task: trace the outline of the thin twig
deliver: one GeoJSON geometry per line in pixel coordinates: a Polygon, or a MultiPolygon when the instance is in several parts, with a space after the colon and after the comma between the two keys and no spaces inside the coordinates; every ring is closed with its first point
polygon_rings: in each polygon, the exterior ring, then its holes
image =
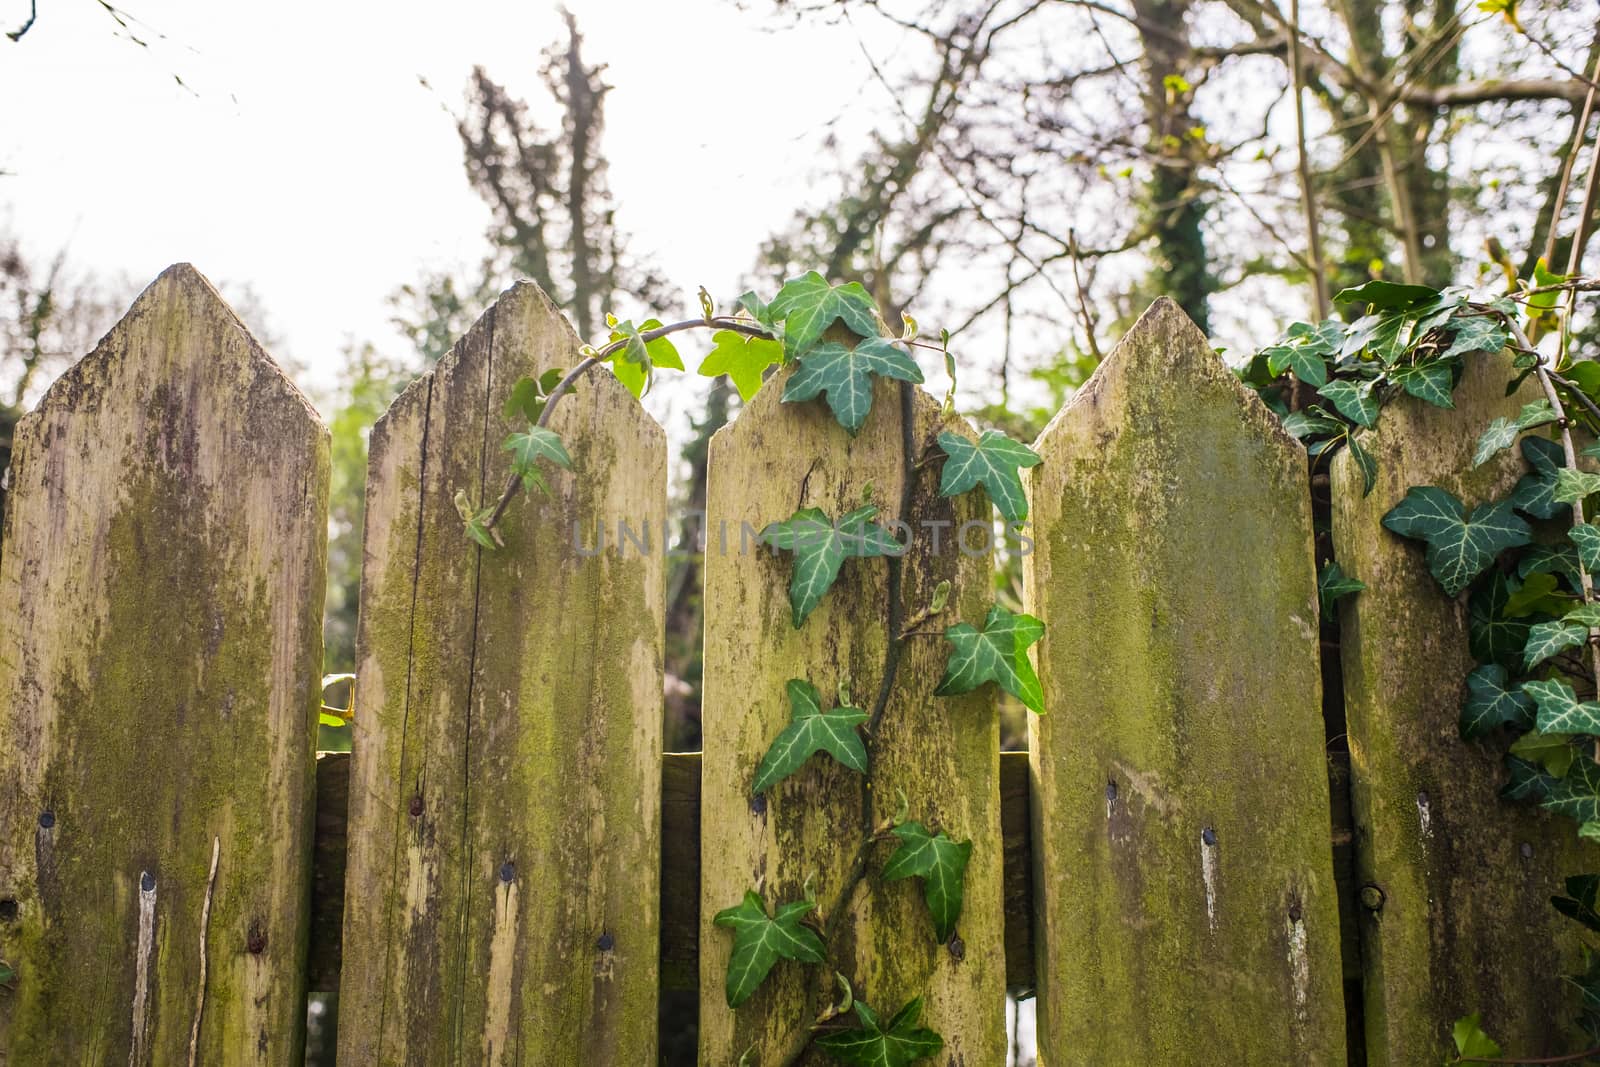
{"type": "Polygon", "coordinates": [[[188,1059],[188,1067],[196,1067],[199,1037],[206,991],[207,959],[207,936],[210,910],[217,872],[220,850],[220,837],[213,836],[213,850],[205,895],[200,919],[198,988],[195,1013],[192,1025],[188,1059]]]}
{"type": "Polygon", "coordinates": [[[36,21],[37,13],[37,0],[30,0],[30,12],[26,21],[16,30],[8,32],[6,36],[13,42],[19,41],[29,31],[36,21]]]}
{"type": "Polygon", "coordinates": [[[1300,186],[1303,214],[1307,232],[1307,247],[1313,291],[1313,322],[1320,322],[1329,315],[1329,307],[1325,273],[1321,256],[1319,227],[1308,155],[1304,101],[1304,74],[1300,54],[1300,23],[1299,0],[1290,0],[1290,15],[1289,52],[1295,108],[1297,155],[1297,173],[1300,186]]]}
{"type": "MultiPolygon", "coordinates": [[[[626,347],[631,338],[623,338],[606,345],[581,361],[559,381],[546,398],[546,404],[536,424],[540,428],[546,428],[559,400],[568,393],[579,379],[626,347]]],[[[771,333],[759,324],[735,317],[714,317],[680,321],[640,333],[639,338],[646,344],[663,337],[695,328],[726,329],[750,336],[771,339],[771,333]]],[[[484,524],[485,529],[492,529],[504,513],[520,487],[523,479],[514,473],[509,479],[497,502],[494,510],[484,524]]]]}

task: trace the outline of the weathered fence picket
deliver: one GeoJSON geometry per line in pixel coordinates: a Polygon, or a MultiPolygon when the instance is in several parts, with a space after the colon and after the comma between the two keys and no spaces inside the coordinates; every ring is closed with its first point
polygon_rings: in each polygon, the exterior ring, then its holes
{"type": "Polygon", "coordinates": [[[289,1064],[303,1045],[307,915],[329,464],[326,433],[313,411],[202,276],[182,264],[163,272],[91,354],[63,375],[17,429],[0,567],[0,956],[17,974],[0,998],[0,1061],[289,1064]]]}
{"type": "Polygon", "coordinates": [[[1185,1063],[1204,1058],[1244,1064],[1343,1063],[1345,1041],[1320,692],[1316,587],[1305,453],[1252,393],[1243,388],[1176,304],[1161,299],[1143,316],[1040,438],[1041,465],[1030,472],[1035,548],[1024,564],[1028,601],[1048,627],[1037,649],[1048,712],[1033,722],[1035,899],[1040,1051],[1046,1063],[1185,1063]]]}
{"type": "Polygon", "coordinates": [[[821,404],[782,404],[783,369],[711,444],[705,545],[704,753],[663,754],[665,435],[612,375],[587,377],[553,415],[575,464],[505,513],[496,552],[465,537],[455,498],[491,503],[507,477],[505,400],[518,378],[578,362],[580,341],[538,288],[519,283],[389,409],[372,434],[352,756],[313,763],[328,485],[327,437],[315,414],[198,273],[179,265],[160,276],[95,351],[66,373],[17,429],[0,544],[0,1062],[286,1063],[302,1051],[305,989],[338,990],[342,1062],[650,1065],[658,1057],[658,1012],[698,1008],[700,1063],[820,1066],[811,1026],[837,995],[835,968],[880,1015],[921,994],[947,1063],[1005,1063],[1004,989],[1037,988],[1042,1063],[1438,1063],[1454,1018],[1479,1010],[1519,1056],[1562,1053],[1578,929],[1548,906],[1564,876],[1595,870],[1596,853],[1546,814],[1497,800],[1498,754],[1456,736],[1471,605],[1441,594],[1418,549],[1380,526],[1409,486],[1438,483],[1473,505],[1522,473],[1514,451],[1471,470],[1472,444],[1492,417],[1515,413],[1533,387],[1506,398],[1507,358],[1473,359],[1449,413],[1402,398],[1363,439],[1379,463],[1374,491],[1342,455],[1331,476],[1333,540],[1341,565],[1368,588],[1343,602],[1340,636],[1357,874],[1336,887],[1330,807],[1307,456],[1170,301],[1154,305],[1043,434],[1030,480],[1024,598],[1047,628],[1034,652],[1047,703],[1024,754],[999,755],[994,691],[936,698],[953,622],[981,623],[993,599],[990,506],[980,493],[942,498],[937,434],[973,432],[919,388],[880,380],[861,432],[848,435],[821,404]],[[868,501],[909,548],[902,557],[853,558],[801,627],[791,621],[792,556],[761,542],[760,530],[809,506],[837,519],[868,501]],[[753,889],[770,909],[812,895],[833,967],[782,964],[742,1007],[724,1002],[732,933],[711,920],[753,889]],[[871,782],[824,756],[757,796],[755,767],[790,719],[789,679],[876,713],[871,782]],[[896,813],[974,842],[956,936],[939,943],[917,879],[881,880],[896,813]]]}
{"type": "Polygon", "coordinates": [[[506,292],[439,365],[395,402],[372,436],[358,658],[347,900],[341,990],[340,1059],[352,1063],[650,1063],[656,1054],[658,839],[662,726],[664,434],[616,380],[604,374],[587,378],[553,415],[577,470],[552,478],[552,496],[518,499],[500,524],[506,547],[484,552],[465,539],[453,496],[492,502],[510,469],[500,442],[516,426],[501,410],[518,378],[577,364],[579,341],[542,292],[525,282],[506,292]],[[595,553],[598,528],[614,539],[621,522],[658,540],[649,552],[615,544],[595,553]]]}
{"type": "MultiPolygon", "coordinates": [[[[960,549],[962,524],[977,523],[987,538],[989,506],[979,493],[952,500],[938,496],[938,466],[926,462],[939,431],[971,432],[920,389],[879,380],[870,413],[857,436],[849,436],[822,405],[781,403],[783,376],[770,381],[740,416],[712,440],[706,525],[700,963],[702,1064],[734,1064],[749,1048],[756,1063],[782,1065],[836,991],[831,970],[782,963],[750,1001],[733,1011],[724,1003],[724,979],[733,939],[710,918],[755,889],[770,910],[813,889],[842,971],[884,1019],[916,995],[926,995],[924,1021],[944,1035],[948,1063],[999,1064],[1005,1060],[1003,941],[997,723],[991,687],[960,698],[933,697],[948,650],[940,634],[954,620],[980,623],[993,594],[988,543],[968,530],[970,553],[960,549]],[[880,843],[866,855],[867,876],[846,902],[836,902],[849,882],[867,802],[863,777],[821,757],[762,797],[751,795],[755,768],[791,715],[784,687],[791,677],[808,680],[831,708],[844,682],[853,705],[869,711],[886,698],[871,779],[874,823],[892,818],[903,791],[911,818],[937,821],[954,840],[973,840],[957,943],[939,945],[915,879],[883,884],[876,875],[892,848],[880,843]],[[905,522],[911,548],[893,568],[886,558],[853,559],[802,627],[793,626],[788,592],[792,559],[755,542],[753,533],[813,505],[835,520],[869,497],[880,507],[878,522],[905,522]],[[901,643],[891,668],[891,631],[926,609],[943,580],[953,583],[948,611],[901,643]]],[[[800,1063],[830,1062],[814,1049],[800,1063]]]]}
{"type": "Polygon", "coordinates": [[[1526,469],[1515,448],[1474,469],[1476,439],[1494,417],[1512,415],[1540,393],[1532,380],[1509,398],[1504,388],[1515,374],[1506,355],[1475,358],[1454,393],[1456,409],[1448,412],[1406,397],[1388,405],[1377,428],[1362,439],[1377,462],[1377,485],[1364,497],[1360,472],[1341,454],[1333,471],[1333,529],[1336,559],[1368,588],[1343,603],[1341,642],[1360,902],[1367,1061],[1373,1067],[1401,1067],[1436,1060],[1455,1018],[1480,1010],[1506,1048],[1531,1056],[1567,1051],[1562,1022],[1570,1013],[1561,975],[1580,969],[1578,927],[1549,906],[1564,877],[1595,870],[1596,851],[1580,845],[1571,825],[1533,807],[1502,801],[1494,788],[1505,777],[1500,755],[1485,744],[1461,741],[1457,731],[1464,678],[1475,662],[1469,651],[1467,598],[1447,598],[1428,571],[1421,548],[1384,530],[1380,519],[1415,485],[1439,485],[1472,506],[1508,491],[1526,469]]]}

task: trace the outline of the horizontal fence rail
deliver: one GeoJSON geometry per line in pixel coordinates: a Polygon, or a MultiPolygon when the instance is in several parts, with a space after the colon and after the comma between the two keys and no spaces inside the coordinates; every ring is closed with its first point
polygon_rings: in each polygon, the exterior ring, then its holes
{"type": "MultiPolygon", "coordinates": [[[[160,275],[95,351],[66,373],[17,429],[0,542],[0,964],[0,1062],[293,1063],[303,1054],[306,993],[338,993],[339,1055],[349,1064],[476,1062],[651,1064],[673,1018],[707,1064],[824,1064],[810,1026],[836,997],[833,970],[782,963],[739,1009],[724,999],[732,936],[710,918],[754,891],[768,905],[814,897],[832,962],[881,1013],[919,994],[949,1063],[1005,1063],[1007,994],[1037,997],[1040,1055],[1050,1064],[1438,1062],[1456,1016],[1484,1009],[1506,1047],[1555,1054],[1579,940],[1546,901],[1595,854],[1543,817],[1498,802],[1492,757],[1454,737],[1465,641],[1467,607],[1429,581],[1419,550],[1382,530],[1381,515],[1414,484],[1436,481],[1475,500],[1516,480],[1511,456],[1449,483],[1487,420],[1519,410],[1503,355],[1475,357],[1448,414],[1402,399],[1364,439],[1381,472],[1370,497],[1343,457],[1313,496],[1306,455],[1173,303],[1156,303],[1037,442],[1022,600],[1047,628],[1033,655],[1044,685],[1027,752],[1001,752],[993,685],[953,698],[934,693],[947,653],[944,625],[981,622],[994,599],[992,558],[914,536],[903,557],[850,558],[802,628],[793,621],[787,557],[708,545],[704,573],[704,753],[663,753],[664,545],[618,539],[595,552],[598,530],[662,531],[668,484],[665,434],[613,376],[587,377],[553,416],[574,466],[506,510],[496,551],[463,537],[458,504],[491,504],[508,478],[506,394],[517,380],[577,364],[581,341],[536,286],[515,285],[379,421],[371,441],[351,755],[315,754],[329,468],[327,434],[313,411],[197,271],[182,265],[160,275]],[[757,795],[752,771],[789,717],[789,682],[874,713],[872,783],[823,759],[757,795]],[[873,835],[898,809],[973,843],[958,926],[937,935],[915,883],[873,878],[889,846],[873,835]],[[1316,538],[1330,507],[1333,549],[1368,586],[1325,620],[1316,600],[1316,538]]],[[[833,517],[867,503],[914,531],[992,522],[983,493],[941,495],[939,434],[976,435],[917,386],[880,380],[855,434],[814,404],[782,403],[783,368],[710,445],[707,529],[753,532],[812,506],[833,517]]]]}

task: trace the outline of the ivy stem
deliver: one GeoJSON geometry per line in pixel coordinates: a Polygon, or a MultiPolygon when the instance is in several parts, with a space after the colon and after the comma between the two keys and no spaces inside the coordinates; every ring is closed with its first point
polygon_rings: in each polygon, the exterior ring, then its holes
{"type": "MultiPolygon", "coordinates": [[[[583,359],[559,381],[546,398],[546,404],[535,425],[545,429],[560,399],[570,392],[579,379],[626,347],[630,339],[625,337],[609,343],[583,359]]],[[[680,321],[642,332],[638,336],[646,344],[663,337],[697,328],[729,330],[754,337],[773,339],[770,331],[759,325],[738,317],[713,317],[680,321]]],[[[522,478],[514,473],[508,480],[491,515],[483,525],[486,530],[494,527],[522,485],[522,478]]]]}
{"type": "MultiPolygon", "coordinates": [[[[1571,434],[1570,423],[1555,383],[1553,373],[1540,355],[1535,364],[1535,374],[1556,416],[1566,465],[1576,472],[1579,468],[1577,454],[1571,434]]],[[[1596,693],[1600,695],[1600,627],[1590,627],[1589,635],[1590,662],[1596,693]]],[[[1580,556],[1578,566],[1582,597],[1585,604],[1594,603],[1593,579],[1580,556]]],[[[1520,326],[1507,315],[1506,320],[1520,345],[1531,350],[1531,343],[1520,326]]],[[[1574,529],[1586,525],[1582,501],[1578,499],[1571,504],[1574,529]]],[[[1600,763],[1600,739],[1595,739],[1593,756],[1600,763]]]]}
{"type": "MultiPolygon", "coordinates": [[[[905,641],[902,601],[904,554],[886,556],[888,610],[885,657],[882,675],[870,719],[863,727],[866,736],[867,770],[862,776],[861,801],[863,835],[854,851],[840,889],[823,913],[823,940],[829,944],[838,931],[856,891],[865,878],[873,846],[888,829],[878,827],[871,777],[876,762],[878,731],[887,712],[905,641]]],[[[902,483],[897,517],[908,520],[914,500],[917,472],[914,426],[915,396],[911,382],[897,382],[901,423],[902,483]]],[[[803,1055],[814,1037],[815,1026],[797,1031],[780,1063],[782,1067],[793,1067],[803,1055]]],[[[815,988],[808,993],[807,1012],[814,1016],[815,988]]]]}

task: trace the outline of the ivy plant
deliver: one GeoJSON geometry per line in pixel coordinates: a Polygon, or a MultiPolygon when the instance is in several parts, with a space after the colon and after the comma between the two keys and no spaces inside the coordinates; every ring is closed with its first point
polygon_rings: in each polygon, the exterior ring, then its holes
{"type": "MultiPolygon", "coordinates": [[[[658,372],[685,368],[673,336],[697,329],[709,330],[713,348],[699,366],[701,375],[728,375],[746,402],[778,371],[784,371],[783,404],[822,403],[845,435],[857,434],[871,415],[877,379],[892,380],[902,392],[924,381],[914,354],[918,348],[939,353],[953,384],[943,410],[952,410],[955,364],[945,332],[937,346],[916,340],[916,321],[905,315],[901,333],[891,336],[867,291],[857,283],[834,284],[814,270],[788,281],[770,301],[746,292],[732,315],[718,314],[706,290],[700,290],[701,318],[668,324],[607,317],[610,337],[602,347],[583,346],[576,366],[518,380],[505,397],[505,415],[528,423],[503,443],[509,460],[505,489],[492,505],[456,495],[467,537],[487,551],[502,546],[498,528],[515,496],[533,487],[548,493],[552,476],[583,477],[581,468],[549,422],[561,401],[587,375],[607,366],[636,397],[648,390],[658,372]]],[[[825,711],[817,688],[802,676],[787,681],[790,721],[771,741],[751,776],[751,794],[772,796],[769,803],[806,803],[803,791],[776,790],[778,784],[813,773],[828,760],[864,777],[864,809],[848,875],[825,906],[814,897],[808,875],[804,898],[769,904],[755,887],[711,920],[733,936],[724,990],[730,1010],[744,1006],[780,964],[844,966],[830,956],[830,939],[848,910],[845,905],[889,842],[897,846],[876,868],[881,882],[919,879],[932,934],[940,943],[956,943],[972,840],[956,840],[930,816],[913,820],[907,796],[892,817],[879,819],[871,786],[874,748],[896,679],[899,645],[920,633],[914,626],[946,611],[951,591],[944,581],[914,621],[892,636],[879,695],[871,711],[853,707],[842,693],[839,706],[825,711]]],[[[869,501],[837,517],[810,506],[770,519],[760,536],[787,564],[791,625],[802,628],[848,564],[900,568],[907,546],[880,521],[879,506],[869,501]]],[[[800,1028],[781,1062],[792,1065],[814,1044],[840,1063],[900,1067],[937,1055],[945,1045],[939,1033],[920,1025],[923,999],[915,996],[883,1025],[867,1003],[853,1001],[858,1028],[838,1022],[853,1002],[848,976],[834,970],[846,998],[815,1013],[815,1023],[800,1028]]],[[[980,630],[960,621],[943,630],[950,656],[935,695],[961,695],[991,682],[1041,713],[1044,693],[1027,651],[1045,632],[1041,621],[994,605],[980,630]]],[[[942,461],[939,493],[950,498],[983,489],[1005,523],[1019,523],[1028,515],[1020,472],[1041,462],[1030,448],[990,429],[974,440],[947,431],[925,455],[901,456],[907,470],[942,461]]]]}

